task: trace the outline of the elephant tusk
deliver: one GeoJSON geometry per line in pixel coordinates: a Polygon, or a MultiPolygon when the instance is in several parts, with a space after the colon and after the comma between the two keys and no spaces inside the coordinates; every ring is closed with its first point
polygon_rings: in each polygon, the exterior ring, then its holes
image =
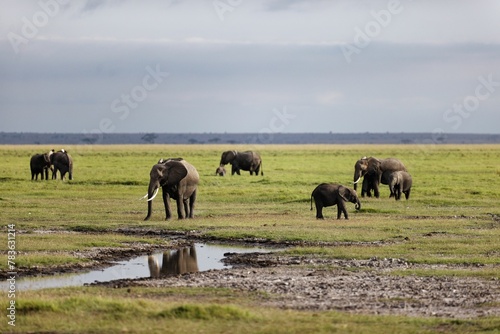
{"type": "Polygon", "coordinates": [[[148,199],[148,202],[153,200],[156,196],[159,190],[159,188],[157,188],[152,198],[148,199]]]}
{"type": "Polygon", "coordinates": [[[148,194],[145,195],[138,200],[142,200],[148,197],[148,194]]]}
{"type": "Polygon", "coordinates": [[[360,181],[361,177],[357,177],[359,178],[354,182],[352,183],[355,184],[356,184],[360,181]]]}

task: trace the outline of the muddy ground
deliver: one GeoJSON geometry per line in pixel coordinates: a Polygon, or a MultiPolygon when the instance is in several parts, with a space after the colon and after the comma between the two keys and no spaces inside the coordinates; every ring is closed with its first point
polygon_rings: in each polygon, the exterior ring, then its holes
{"type": "MultiPolygon", "coordinates": [[[[112,287],[129,287],[138,286],[161,287],[219,287],[251,292],[265,292],[259,302],[263,306],[270,306],[288,309],[307,310],[339,310],[356,313],[446,317],[455,318],[472,318],[486,316],[500,316],[500,281],[498,277],[494,279],[482,279],[466,277],[429,277],[390,275],[394,270],[401,271],[412,269],[474,269],[457,266],[433,266],[412,264],[400,259],[341,260],[320,258],[313,256],[288,256],[277,253],[251,253],[249,254],[226,254],[226,262],[232,265],[231,269],[216,270],[178,275],[154,279],[120,280],[97,284],[112,287]]],[[[73,252],[74,256],[89,259],[88,263],[84,264],[50,267],[18,268],[18,277],[49,275],[74,272],[105,267],[115,261],[156,251],[161,247],[144,244],[132,244],[125,249],[121,248],[94,249],[89,251],[73,252]]],[[[185,239],[178,242],[179,247],[189,242],[185,239]]],[[[272,244],[273,247],[286,247],[291,245],[282,245],[272,244]]],[[[0,272],[3,279],[7,273],[0,272]]]]}
{"type": "Polygon", "coordinates": [[[230,269],[217,270],[166,277],[157,279],[121,280],[102,284],[112,287],[148,286],[153,287],[218,287],[253,292],[265,292],[268,297],[261,299],[261,305],[300,310],[341,310],[355,313],[404,315],[411,316],[429,316],[459,318],[471,318],[485,316],[500,316],[500,281],[470,278],[399,276],[390,275],[391,270],[402,270],[419,267],[397,259],[345,260],[320,259],[312,257],[298,257],[275,254],[249,253],[251,254],[228,254],[226,261],[234,266],[230,269]]]}

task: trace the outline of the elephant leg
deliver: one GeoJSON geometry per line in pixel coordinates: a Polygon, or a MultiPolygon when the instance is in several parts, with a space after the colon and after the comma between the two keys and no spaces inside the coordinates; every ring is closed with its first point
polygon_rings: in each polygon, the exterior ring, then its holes
{"type": "MultiPolygon", "coordinates": [[[[362,186],[362,190],[361,194],[362,198],[363,196],[364,198],[367,193],[368,189],[369,186],[368,185],[368,180],[365,176],[363,179],[362,186]]],[[[369,193],[369,197],[372,195],[368,192],[369,193]]],[[[357,185],[356,183],[355,186],[357,185]]],[[[356,191],[356,186],[355,189],[356,191]]]]}
{"type": "Polygon", "coordinates": [[[260,165],[258,165],[255,169],[255,175],[258,176],[260,171],[260,165]]]}
{"type": "Polygon", "coordinates": [[[196,199],[197,193],[196,189],[190,197],[189,202],[189,213],[188,218],[194,218],[194,206],[196,199]]]}
{"type": "Polygon", "coordinates": [[[402,184],[399,184],[397,189],[396,200],[400,200],[402,191],[402,184]]]}
{"type": "Polygon", "coordinates": [[[184,213],[186,218],[189,218],[190,214],[189,203],[189,198],[184,200],[183,199],[183,203],[184,213]]]}
{"type": "Polygon", "coordinates": [[[406,200],[408,200],[409,199],[411,190],[410,189],[404,192],[406,200]]]}
{"type": "Polygon", "coordinates": [[[315,205],[316,203],[316,218],[319,219],[324,219],[324,217],[322,213],[323,205],[320,203],[316,202],[315,205]]]}
{"type": "Polygon", "coordinates": [[[168,220],[171,219],[172,214],[171,216],[170,202],[170,198],[167,191],[163,190],[162,191],[162,197],[164,204],[166,214],[166,218],[164,219],[168,220]]]}
{"type": "Polygon", "coordinates": [[[179,219],[184,219],[184,205],[185,205],[184,201],[180,195],[176,201],[177,207],[178,220],[179,219]]]}
{"type": "Polygon", "coordinates": [[[341,217],[342,213],[343,213],[346,220],[348,219],[348,216],[344,201],[342,200],[340,200],[337,205],[337,219],[341,219],[341,217]]]}
{"type": "Polygon", "coordinates": [[[380,197],[379,189],[379,185],[378,182],[374,182],[373,186],[374,194],[375,197],[378,198],[380,197]]]}

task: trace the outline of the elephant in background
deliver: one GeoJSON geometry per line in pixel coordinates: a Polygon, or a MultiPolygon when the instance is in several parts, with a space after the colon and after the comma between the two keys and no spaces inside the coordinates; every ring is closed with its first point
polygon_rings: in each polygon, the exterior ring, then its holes
{"type": "Polygon", "coordinates": [[[397,159],[393,158],[382,159],[378,159],[374,157],[363,157],[355,163],[355,168],[353,181],[354,183],[354,190],[357,190],[357,184],[360,180],[364,176],[361,196],[364,197],[366,192],[367,196],[371,196],[371,189],[374,189],[374,196],[378,198],[380,197],[379,188],[380,183],[388,185],[387,176],[390,172],[399,171],[407,171],[403,163],[397,159]]]}
{"type": "Polygon", "coordinates": [[[361,204],[355,190],[335,183],[322,183],[314,189],[311,195],[311,212],[313,208],[312,204],[313,198],[316,206],[316,219],[324,219],[322,212],[323,207],[325,207],[337,205],[337,219],[340,219],[343,212],[345,219],[348,219],[348,214],[345,206],[345,202],[350,202],[355,204],[355,210],[361,210],[361,204]]]}
{"type": "Polygon", "coordinates": [[[404,193],[407,201],[409,199],[412,185],[412,178],[410,174],[406,172],[402,171],[395,171],[397,172],[392,172],[387,175],[387,180],[389,185],[390,193],[391,191],[390,197],[394,196],[396,201],[401,199],[401,193],[404,193]]]}
{"type": "Polygon", "coordinates": [[[69,180],[73,180],[73,161],[71,156],[63,148],[59,151],[54,153],[50,156],[51,163],[53,166],[53,170],[52,179],[57,179],[57,172],[60,171],[61,180],[65,179],[64,178],[66,173],[70,174],[69,175],[69,180]]]}
{"type": "Polygon", "coordinates": [[[219,165],[222,167],[229,163],[232,165],[231,171],[231,175],[237,174],[240,175],[240,170],[249,171],[251,176],[255,171],[255,175],[258,175],[260,170],[262,176],[263,174],[262,167],[262,161],[260,156],[258,153],[251,151],[239,152],[234,150],[232,151],[226,151],[222,153],[220,163],[219,165]]]}
{"type": "Polygon", "coordinates": [[[170,219],[172,215],[170,207],[170,198],[176,200],[178,217],[180,219],[194,217],[194,205],[196,200],[197,188],[199,181],[199,175],[195,167],[190,164],[181,157],[176,159],[162,159],[152,167],[150,174],[150,180],[148,188],[148,192],[143,198],[148,198],[148,210],[147,215],[144,220],[148,220],[151,216],[152,210],[152,201],[156,196],[161,186],[162,189],[162,196],[166,214],[166,220],[170,219]]]}
{"type": "Polygon", "coordinates": [[[52,150],[47,153],[39,154],[35,154],[31,157],[30,162],[31,176],[31,180],[38,180],[38,174],[41,174],[41,180],[44,180],[44,177],[47,181],[49,179],[48,174],[49,169],[53,170],[51,162],[51,155],[55,152],[52,150]]]}
{"type": "Polygon", "coordinates": [[[193,244],[189,247],[185,247],[175,250],[170,250],[163,253],[162,262],[161,267],[156,259],[153,255],[148,256],[148,264],[151,277],[156,278],[175,275],[173,276],[189,273],[194,273],[199,271],[197,260],[196,248],[193,244]]]}

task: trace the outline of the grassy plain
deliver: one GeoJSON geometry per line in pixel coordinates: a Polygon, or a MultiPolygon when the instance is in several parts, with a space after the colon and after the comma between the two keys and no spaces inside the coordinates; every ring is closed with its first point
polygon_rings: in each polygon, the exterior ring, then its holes
{"type": "MultiPolygon", "coordinates": [[[[237,148],[258,150],[263,158],[264,176],[214,176],[222,151],[236,147],[227,145],[116,145],[65,147],[74,158],[74,181],[30,181],[29,159],[32,154],[50,150],[53,146],[0,146],[0,218],[5,232],[8,224],[16,224],[16,264],[20,267],[57,265],[71,261],[85,261],[71,257],[71,251],[99,247],[123,247],[132,242],[162,243],[166,241],[140,236],[126,236],[116,232],[120,228],[196,231],[200,234],[221,239],[255,238],[280,242],[292,241],[303,242],[305,246],[292,248],[287,252],[339,258],[403,258],[409,262],[428,264],[468,264],[455,270],[424,270],[410,273],[417,275],[474,276],[498,279],[500,227],[500,145],[282,145],[269,145],[237,148]],[[363,198],[361,211],[355,212],[353,204],[348,204],[350,220],[335,220],[336,208],[326,208],[324,221],[317,221],[310,207],[310,193],[320,182],[338,182],[352,187],[354,161],[364,156],[396,157],[403,161],[412,175],[414,184],[410,201],[388,199],[389,189],[383,185],[380,199],[363,198]],[[152,219],[144,223],[147,203],[139,200],[147,191],[150,167],[160,158],[180,156],[196,166],[201,176],[195,220],[165,221],[162,200],[154,200],[152,219]],[[321,247],[314,244],[336,244],[321,247]]],[[[64,332],[120,332],[125,329],[140,333],[142,328],[154,330],[225,332],[340,332],[362,333],[415,332],[496,332],[492,325],[497,319],[478,319],[467,321],[346,315],[334,312],[300,312],[258,308],[250,301],[258,297],[242,292],[206,290],[146,289],[131,294],[126,291],[100,288],[68,288],[20,293],[18,300],[18,328],[26,331],[45,330],[57,333],[60,323],[75,324],[64,332]],[[92,317],[93,323],[81,322],[92,317]],[[82,330],[82,323],[91,327],[82,330]]],[[[7,260],[0,262],[0,270],[7,271],[7,260]]],[[[7,245],[7,234],[2,232],[1,244],[7,245]]],[[[0,330],[9,329],[3,319],[0,330]]]]}

